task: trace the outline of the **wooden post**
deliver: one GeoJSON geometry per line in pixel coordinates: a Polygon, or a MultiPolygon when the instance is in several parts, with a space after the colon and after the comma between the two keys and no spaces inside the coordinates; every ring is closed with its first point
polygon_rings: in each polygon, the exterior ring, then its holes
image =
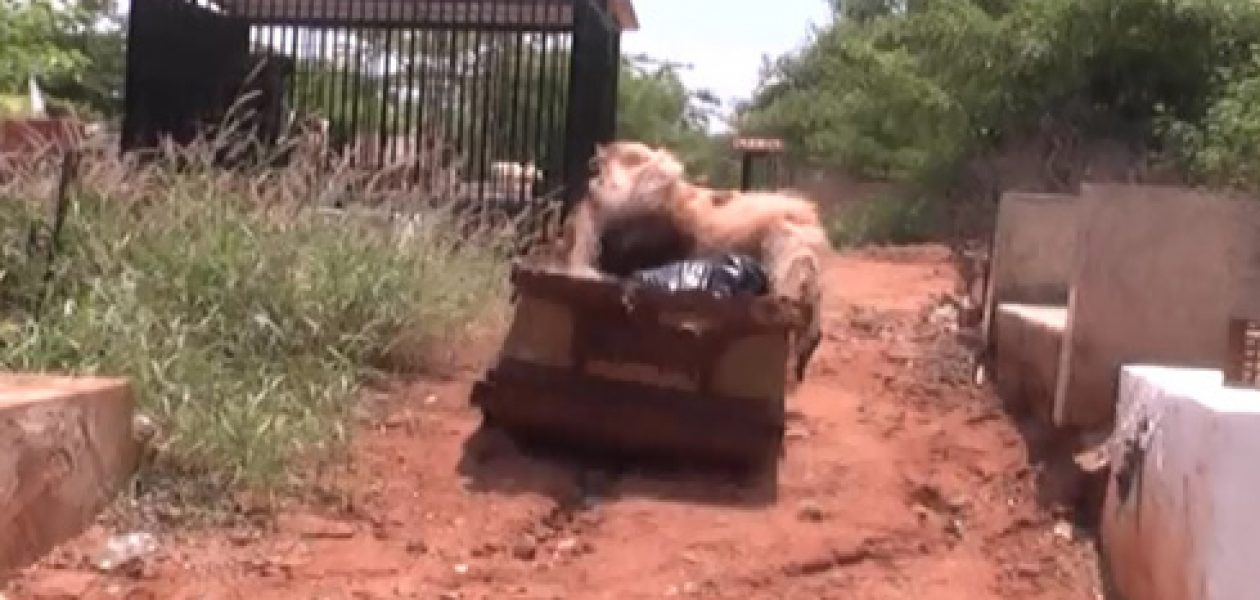
{"type": "MultiPolygon", "coordinates": [[[[746,192],[752,190],[755,184],[753,174],[755,166],[755,159],[765,159],[773,162],[784,150],[783,140],[771,138],[736,137],[733,142],[734,149],[741,154],[741,190],[746,192]]],[[[779,187],[779,182],[772,179],[766,182],[764,187],[773,188],[779,187]]],[[[777,176],[778,168],[766,169],[767,174],[773,174],[777,176]]]]}
{"type": "Polygon", "coordinates": [[[750,191],[752,187],[753,153],[745,152],[742,157],[741,164],[741,185],[740,189],[745,192],[750,191]]]}

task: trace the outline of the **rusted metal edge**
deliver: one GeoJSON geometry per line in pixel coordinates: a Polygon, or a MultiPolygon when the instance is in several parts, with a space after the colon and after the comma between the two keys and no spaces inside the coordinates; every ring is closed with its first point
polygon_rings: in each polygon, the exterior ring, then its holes
{"type": "Polygon", "coordinates": [[[718,298],[703,292],[672,292],[626,282],[612,278],[576,277],[557,269],[526,265],[518,261],[513,264],[510,277],[512,285],[522,292],[528,291],[531,295],[586,307],[608,307],[621,306],[624,313],[631,316],[637,313],[651,318],[663,312],[692,312],[702,315],[708,320],[721,322],[723,326],[740,327],[760,331],[784,330],[802,325],[806,320],[807,308],[803,302],[769,296],[718,298]]]}
{"type": "Polygon", "coordinates": [[[779,138],[745,137],[737,137],[732,140],[732,145],[735,150],[745,152],[768,153],[779,153],[784,151],[785,147],[784,141],[779,138]]]}
{"type": "Polygon", "coordinates": [[[656,387],[636,382],[611,380],[603,377],[574,372],[568,369],[542,366],[514,359],[502,359],[484,374],[483,381],[489,383],[508,383],[550,388],[554,386],[566,387],[590,399],[609,398],[632,398],[658,400],[673,406],[719,406],[740,413],[741,409],[748,409],[748,419],[760,421],[769,416],[771,422],[783,424],[785,407],[784,396],[758,399],[710,394],[701,394],[680,390],[656,387]],[[759,403],[764,405],[759,409],[751,407],[759,403]]]}
{"type": "Polygon", "coordinates": [[[1226,386],[1253,389],[1260,389],[1260,323],[1249,319],[1231,318],[1229,324],[1227,359],[1224,368],[1224,382],[1226,386]]]}
{"type": "Polygon", "coordinates": [[[784,407],[781,399],[769,399],[760,403],[749,399],[731,399],[656,388],[642,384],[615,381],[532,365],[504,363],[475,384],[469,401],[481,410],[487,422],[508,432],[553,444],[579,446],[591,452],[726,461],[754,464],[773,460],[782,453],[785,425],[784,407]]]}

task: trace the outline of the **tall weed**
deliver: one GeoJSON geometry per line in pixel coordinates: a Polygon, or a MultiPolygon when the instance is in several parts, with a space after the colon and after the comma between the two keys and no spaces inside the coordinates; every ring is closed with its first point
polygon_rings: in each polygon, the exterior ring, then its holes
{"type": "Polygon", "coordinates": [[[414,346],[442,344],[445,336],[506,296],[506,253],[492,235],[463,240],[453,216],[425,201],[408,212],[406,228],[318,209],[315,200],[348,187],[349,172],[316,177],[303,168],[224,170],[213,167],[208,144],[193,150],[172,150],[146,165],[101,155],[86,159],[46,282],[43,255],[30,252],[30,232],[48,221],[46,203],[56,171],[49,162],[36,162],[0,181],[0,369],[120,375],[133,377],[142,408],[156,419],[163,433],[157,471],[202,477],[219,484],[271,485],[292,479],[296,458],[332,453],[346,442],[355,387],[371,367],[425,355],[414,346]]]}

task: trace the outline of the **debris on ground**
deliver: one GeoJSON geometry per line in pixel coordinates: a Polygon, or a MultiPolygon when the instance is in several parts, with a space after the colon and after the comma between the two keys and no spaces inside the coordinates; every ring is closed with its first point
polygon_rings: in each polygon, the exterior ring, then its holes
{"type": "Polygon", "coordinates": [[[97,554],[93,560],[94,567],[103,572],[112,572],[135,567],[139,562],[158,551],[159,547],[156,537],[146,532],[133,532],[127,534],[112,536],[106,541],[104,546],[97,554]]]}
{"type": "MultiPolygon", "coordinates": [[[[314,508],[269,502],[242,526],[256,527],[258,536],[231,527],[187,532],[169,540],[164,530],[128,525],[116,531],[161,531],[166,560],[146,560],[146,578],[124,581],[137,598],[916,598],[1095,600],[1101,586],[1092,544],[1067,543],[1068,519],[1038,506],[1021,437],[987,387],[976,387],[971,352],[952,318],[956,279],[946,253],[934,248],[845,253],[826,260],[822,344],[802,386],[786,399],[788,438],[773,486],[733,481],[729,474],[599,464],[590,457],[529,454],[515,444],[497,444],[491,454],[472,442],[482,430],[478,412],[463,405],[478,369],[396,385],[385,414],[419,414],[412,426],[366,428],[354,439],[349,474],[329,488],[327,514],[347,517],[304,521],[314,508]],[[256,522],[273,517],[278,526],[258,529],[256,522]]],[[[67,546],[90,559],[38,565],[18,578],[15,590],[75,584],[65,574],[86,573],[90,578],[124,579],[98,572],[90,560],[103,537],[86,537],[67,546]]],[[[455,350],[461,365],[489,362],[498,340],[472,343],[455,350]]],[[[102,586],[81,597],[114,600],[102,586]]]]}

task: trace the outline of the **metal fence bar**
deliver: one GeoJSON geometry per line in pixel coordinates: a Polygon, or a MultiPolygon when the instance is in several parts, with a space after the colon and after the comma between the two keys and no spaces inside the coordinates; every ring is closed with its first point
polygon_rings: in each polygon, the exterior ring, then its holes
{"type": "MultiPolygon", "coordinates": [[[[567,35],[553,36],[554,49],[550,57],[550,69],[555,74],[550,83],[548,114],[548,134],[551,147],[549,161],[552,173],[548,181],[549,191],[563,190],[567,180],[566,171],[565,147],[566,141],[563,133],[565,125],[568,91],[572,71],[567,68],[570,63],[572,37],[567,35]]],[[[553,7],[553,11],[560,13],[563,7],[553,7]]]]}
{"type": "Polygon", "coordinates": [[[583,164],[588,156],[592,155],[595,140],[592,129],[586,121],[594,111],[591,80],[598,65],[599,40],[593,6],[586,0],[573,0],[573,31],[570,50],[570,80],[566,121],[565,168],[566,184],[565,211],[570,210],[585,194],[587,165],[583,164]]]}
{"type": "Polygon", "coordinates": [[[524,53],[524,33],[517,32],[512,35],[512,57],[509,112],[510,126],[510,132],[508,156],[513,162],[519,162],[521,158],[521,149],[524,136],[520,121],[522,111],[520,105],[523,96],[522,91],[522,76],[524,53]]]}
{"type": "MultiPolygon", "coordinates": [[[[402,150],[408,161],[408,176],[418,155],[414,147],[413,138],[418,138],[418,129],[413,131],[413,109],[417,99],[415,86],[417,80],[415,66],[417,58],[417,30],[404,30],[408,47],[406,57],[406,87],[405,98],[398,112],[401,118],[402,150]],[[412,147],[412,152],[408,152],[408,146],[412,147]]],[[[407,4],[414,13],[415,3],[407,4]]],[[[409,175],[406,180],[407,185],[412,182],[409,175]]],[[[396,119],[396,128],[399,123],[396,119]]]]}
{"type": "Polygon", "coordinates": [[[605,80],[604,96],[601,102],[604,113],[604,129],[601,142],[616,139],[617,133],[617,100],[621,61],[621,33],[607,23],[603,32],[607,39],[607,47],[606,66],[600,73],[605,80]]]}
{"type": "MultiPolygon", "coordinates": [[[[310,88],[311,99],[315,106],[326,111],[329,105],[327,93],[329,82],[332,78],[328,70],[334,67],[334,63],[329,59],[328,28],[322,26],[317,29],[317,41],[318,49],[314,58],[310,88]]],[[[312,14],[317,12],[324,16],[328,15],[332,0],[313,0],[319,7],[318,11],[312,9],[312,14]]],[[[327,119],[331,115],[321,115],[327,119]]]]}
{"type": "MultiPolygon", "coordinates": [[[[550,127],[551,123],[554,79],[553,80],[552,33],[539,33],[538,48],[540,59],[538,86],[536,93],[538,100],[538,109],[536,115],[536,126],[539,132],[540,146],[537,157],[537,164],[544,178],[537,193],[544,194],[549,193],[553,180],[553,166],[550,161],[551,145],[550,127]]],[[[550,21],[553,4],[541,5],[544,21],[550,21]]]]}
{"type": "MultiPolygon", "coordinates": [[[[335,45],[339,54],[340,78],[335,70],[333,80],[334,89],[332,109],[337,115],[337,130],[341,152],[351,153],[343,157],[344,164],[354,164],[356,160],[356,140],[352,122],[353,117],[348,109],[351,104],[350,93],[353,70],[352,66],[355,60],[354,44],[356,39],[355,30],[351,27],[345,27],[338,32],[338,39],[335,45]]],[[[338,14],[344,6],[347,14],[353,14],[354,0],[330,0],[336,2],[338,14]]]]}
{"type": "MultiPolygon", "coordinates": [[[[432,31],[417,28],[413,30],[414,34],[421,37],[421,54],[417,58],[420,62],[420,72],[418,84],[418,95],[416,105],[415,130],[415,138],[414,143],[416,155],[420,160],[421,168],[417,169],[415,177],[417,183],[421,182],[431,167],[433,158],[426,143],[431,133],[427,116],[426,109],[429,105],[429,90],[432,71],[432,64],[430,58],[432,54],[434,35],[432,31]]],[[[429,3],[424,3],[424,13],[427,18],[432,9],[433,5],[429,3]]]]}
{"type": "MultiPolygon", "coordinates": [[[[527,183],[529,192],[528,197],[532,202],[540,192],[538,177],[544,167],[543,157],[544,153],[542,118],[544,106],[542,87],[546,79],[546,57],[542,50],[542,43],[546,35],[535,33],[530,36],[529,49],[533,66],[531,78],[530,94],[533,99],[532,116],[530,120],[532,127],[531,164],[534,168],[527,183]]],[[[545,19],[542,3],[535,3],[531,6],[530,21],[541,22],[545,19]]]]}
{"type": "MultiPolygon", "coordinates": [[[[390,101],[392,93],[391,85],[391,75],[393,52],[394,29],[389,29],[384,32],[385,40],[383,61],[381,67],[381,95],[379,133],[379,157],[378,166],[383,167],[390,166],[393,161],[393,133],[390,127],[389,115],[390,101]]],[[[392,0],[388,3],[387,13],[392,20],[396,2],[392,0]]]]}
{"type": "Polygon", "coordinates": [[[455,162],[458,158],[457,124],[459,113],[459,58],[458,54],[459,42],[459,31],[450,31],[448,37],[445,52],[449,53],[446,63],[447,67],[435,82],[439,86],[434,92],[440,94],[440,101],[443,109],[438,118],[442,119],[441,127],[445,133],[443,135],[442,163],[445,168],[448,162],[455,162]]]}
{"type": "MultiPolygon", "coordinates": [[[[457,171],[465,178],[470,177],[466,170],[469,160],[467,149],[466,131],[468,116],[467,106],[468,100],[468,86],[467,81],[470,74],[470,67],[468,59],[471,45],[471,38],[467,23],[468,19],[466,11],[455,12],[453,20],[458,21],[459,25],[454,34],[455,45],[452,55],[455,59],[450,81],[453,88],[450,96],[452,115],[450,147],[454,154],[453,160],[457,171]]],[[[456,8],[452,4],[451,11],[456,8]]]]}
{"type": "MultiPolygon", "coordinates": [[[[301,79],[300,75],[302,71],[303,63],[299,50],[299,42],[302,36],[302,29],[296,26],[289,26],[287,30],[292,39],[290,40],[290,53],[293,63],[293,70],[285,90],[281,93],[288,98],[288,105],[294,112],[295,116],[301,112],[302,101],[297,83],[301,79]]],[[[315,0],[305,0],[308,7],[315,0]]]]}
{"type": "MultiPolygon", "coordinates": [[[[471,73],[473,87],[470,99],[466,103],[466,109],[471,108],[472,113],[468,119],[468,130],[466,134],[467,151],[466,174],[468,178],[484,183],[485,173],[481,166],[485,159],[486,147],[484,143],[484,136],[480,134],[481,124],[484,120],[486,110],[479,88],[485,88],[483,53],[485,41],[482,28],[478,27],[471,32],[471,42],[473,50],[471,73]]],[[[469,18],[479,26],[485,19],[483,3],[477,2],[475,17],[470,13],[469,18]]],[[[478,201],[484,202],[486,185],[477,185],[478,201]]]]}
{"type": "MultiPolygon", "coordinates": [[[[464,178],[489,184],[495,180],[494,161],[510,161],[534,168],[542,181],[526,176],[507,186],[475,185],[479,201],[496,189],[519,199],[548,196],[563,189],[570,204],[585,186],[588,160],[595,143],[615,135],[615,99],[619,61],[619,32],[611,22],[604,0],[397,0],[376,3],[357,0],[255,0],[248,13],[225,16],[191,6],[200,0],[135,0],[137,7],[130,30],[152,20],[156,27],[133,38],[129,51],[129,96],[140,86],[159,85],[130,75],[146,73],[144,65],[164,44],[174,46],[175,59],[207,63],[207,49],[234,35],[227,30],[180,46],[157,29],[156,24],[174,24],[173,30],[190,32],[214,22],[239,23],[245,57],[249,73],[267,80],[248,87],[268,95],[249,104],[260,112],[259,131],[269,137],[292,116],[322,115],[331,124],[329,146],[340,149],[353,167],[386,166],[404,156],[421,164],[408,164],[411,179],[418,182],[428,167],[450,168],[457,159],[464,178]],[[455,156],[433,156],[432,150],[450,150],[455,156]],[[153,48],[143,54],[131,48],[153,48]]],[[[220,103],[171,92],[165,102],[155,93],[143,103],[128,97],[127,139],[134,145],[153,136],[149,130],[181,133],[189,127],[180,120],[220,103]]],[[[178,80],[211,98],[228,88],[226,82],[197,87],[190,77],[168,69],[157,69],[158,80],[178,80]]],[[[238,59],[221,67],[217,78],[239,77],[238,59]]]]}
{"type": "MultiPolygon", "coordinates": [[[[529,117],[531,113],[530,106],[534,90],[532,74],[533,51],[529,34],[525,32],[519,32],[517,36],[518,42],[518,72],[520,76],[516,85],[519,96],[519,102],[517,108],[520,136],[520,145],[516,154],[517,162],[527,167],[534,162],[533,145],[531,141],[533,134],[529,117]]],[[[516,182],[515,199],[519,201],[526,198],[526,188],[528,181],[528,168],[516,182]]]]}
{"type": "MultiPolygon", "coordinates": [[[[363,142],[360,126],[360,107],[363,85],[363,61],[365,53],[364,48],[367,31],[363,29],[356,29],[351,46],[353,50],[354,61],[353,72],[354,84],[353,89],[347,89],[351,102],[351,114],[350,137],[352,145],[352,156],[351,165],[355,167],[361,167],[363,142]]],[[[354,7],[358,7],[360,14],[366,14],[366,4],[353,0],[349,0],[352,13],[354,7]]]]}
{"type": "MultiPolygon", "coordinates": [[[[479,149],[476,172],[481,181],[492,180],[494,175],[491,170],[493,147],[492,138],[493,132],[491,124],[493,115],[492,97],[497,63],[497,34],[486,29],[480,29],[481,52],[485,55],[479,62],[481,66],[481,85],[478,140],[479,149]]],[[[500,3],[492,3],[487,11],[478,11],[481,24],[488,27],[494,25],[498,21],[500,3]]]]}

